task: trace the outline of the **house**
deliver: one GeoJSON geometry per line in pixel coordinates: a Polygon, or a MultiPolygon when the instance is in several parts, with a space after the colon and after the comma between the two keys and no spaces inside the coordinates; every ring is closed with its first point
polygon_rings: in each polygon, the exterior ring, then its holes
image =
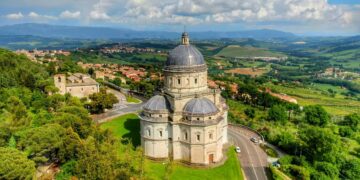
{"type": "Polygon", "coordinates": [[[59,88],[59,92],[60,94],[64,94],[68,93],[72,95],[80,98],[89,96],[91,94],[99,92],[99,83],[98,83],[88,75],[80,73],[75,73],[68,76],[64,74],[58,74],[54,76],[54,82],[56,87],[59,88]]]}

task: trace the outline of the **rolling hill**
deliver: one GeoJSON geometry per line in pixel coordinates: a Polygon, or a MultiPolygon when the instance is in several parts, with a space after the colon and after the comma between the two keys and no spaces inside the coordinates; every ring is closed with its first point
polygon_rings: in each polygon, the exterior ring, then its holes
{"type": "MultiPolygon", "coordinates": [[[[0,35],[29,35],[42,37],[57,38],[66,38],[89,39],[134,39],[138,38],[167,39],[174,39],[179,38],[179,32],[159,31],[136,31],[131,29],[121,28],[99,27],[71,26],[52,25],[46,24],[27,23],[25,24],[18,24],[12,25],[0,26],[0,35]]],[[[210,39],[233,38],[248,38],[261,39],[282,38],[295,37],[295,35],[291,33],[276,30],[263,29],[259,30],[236,31],[232,32],[216,32],[212,31],[204,32],[190,32],[191,37],[195,39],[210,39]]]]}
{"type": "Polygon", "coordinates": [[[217,56],[228,57],[233,57],[231,58],[240,57],[283,57],[284,55],[279,53],[268,51],[270,50],[265,49],[257,48],[249,46],[243,46],[233,45],[229,45],[221,50],[217,55],[217,56]]]}

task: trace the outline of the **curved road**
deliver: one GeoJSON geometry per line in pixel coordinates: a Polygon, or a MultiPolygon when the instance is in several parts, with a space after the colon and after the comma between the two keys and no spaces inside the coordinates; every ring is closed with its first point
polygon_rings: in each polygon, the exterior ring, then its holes
{"type": "Polygon", "coordinates": [[[251,131],[230,125],[228,127],[228,135],[229,141],[235,145],[240,147],[241,151],[238,156],[239,159],[247,180],[267,180],[266,172],[267,162],[267,156],[265,152],[256,144],[250,141],[250,137],[258,136],[251,131]]]}
{"type": "Polygon", "coordinates": [[[137,104],[131,103],[127,103],[125,95],[116,90],[110,89],[109,87],[108,92],[114,93],[113,94],[118,98],[119,102],[120,103],[114,104],[114,105],[112,109],[108,110],[104,113],[96,115],[92,115],[92,118],[95,122],[100,123],[101,123],[114,118],[118,116],[120,116],[124,114],[133,113],[139,111],[144,103],[144,101],[141,101],[143,102],[137,104]]]}

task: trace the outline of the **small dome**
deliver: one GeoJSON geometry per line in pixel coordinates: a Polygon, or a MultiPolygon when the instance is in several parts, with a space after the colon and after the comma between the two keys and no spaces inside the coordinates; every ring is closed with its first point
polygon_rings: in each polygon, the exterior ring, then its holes
{"type": "Polygon", "coordinates": [[[195,98],[187,102],[187,103],[184,108],[184,113],[186,113],[190,115],[204,115],[213,114],[218,112],[218,110],[214,103],[208,99],[206,98],[195,98]]]}
{"type": "Polygon", "coordinates": [[[145,103],[143,107],[144,110],[155,111],[168,111],[169,109],[169,104],[167,100],[164,96],[159,95],[155,95],[157,96],[154,96],[145,103]]]}

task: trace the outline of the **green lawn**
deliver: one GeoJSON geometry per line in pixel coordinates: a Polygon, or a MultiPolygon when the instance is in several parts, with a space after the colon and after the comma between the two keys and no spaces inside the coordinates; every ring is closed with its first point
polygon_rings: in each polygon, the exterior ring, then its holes
{"type": "MultiPolygon", "coordinates": [[[[242,170],[241,172],[239,161],[237,160],[236,153],[233,148],[230,148],[228,152],[227,151],[228,159],[224,165],[217,167],[209,169],[201,169],[186,167],[182,165],[175,162],[170,165],[166,162],[156,162],[146,159],[144,165],[145,177],[149,179],[166,179],[166,178],[183,180],[184,179],[188,180],[195,179],[243,179],[242,170]]],[[[108,129],[113,132],[114,135],[119,138],[130,138],[134,146],[140,146],[140,136],[139,132],[140,128],[138,115],[134,114],[128,114],[116,118],[110,121],[101,124],[101,128],[108,129]]],[[[121,144],[119,148],[119,153],[121,153],[123,149],[121,144]]]]}
{"type": "Polygon", "coordinates": [[[132,96],[126,96],[126,101],[130,103],[139,103],[142,102],[138,99],[132,96]]]}

